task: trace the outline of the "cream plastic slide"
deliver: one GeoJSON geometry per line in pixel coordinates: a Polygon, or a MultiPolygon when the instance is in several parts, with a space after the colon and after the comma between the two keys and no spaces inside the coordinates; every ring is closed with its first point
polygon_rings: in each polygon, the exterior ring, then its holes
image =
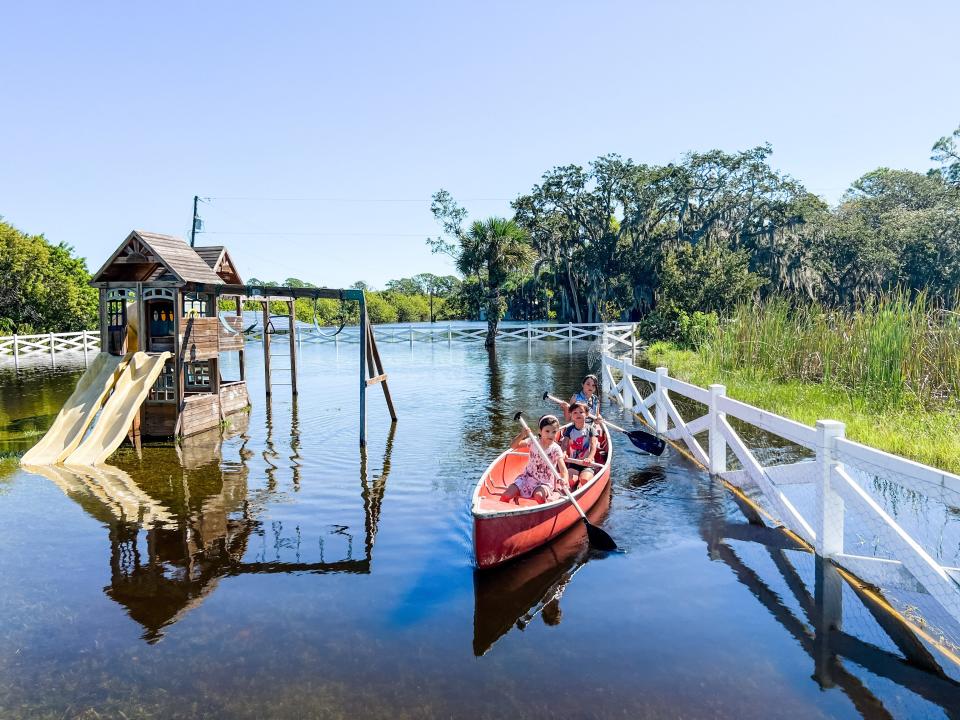
{"type": "Polygon", "coordinates": [[[123,441],[139,408],[146,398],[153,384],[162,371],[166,360],[172,356],[168,351],[154,356],[137,351],[116,383],[114,391],[104,405],[99,417],[93,428],[76,449],[63,461],[69,465],[97,465],[107,459],[123,441]]]}
{"type": "Polygon", "coordinates": [[[66,402],[43,438],[22,457],[21,465],[43,465],[61,462],[75,450],[80,443],[90,423],[132,356],[117,356],[99,352],[79,381],[75,390],[66,402]]]}
{"type": "Polygon", "coordinates": [[[144,492],[128,474],[121,469],[108,465],[77,467],[69,468],[62,465],[28,466],[29,471],[47,478],[60,488],[66,495],[75,499],[98,519],[115,519],[127,522],[141,522],[145,524],[169,523],[175,520],[174,516],[160,503],[144,492]],[[96,510],[105,510],[109,513],[106,517],[96,510]],[[92,505],[84,499],[94,500],[92,505]]]}

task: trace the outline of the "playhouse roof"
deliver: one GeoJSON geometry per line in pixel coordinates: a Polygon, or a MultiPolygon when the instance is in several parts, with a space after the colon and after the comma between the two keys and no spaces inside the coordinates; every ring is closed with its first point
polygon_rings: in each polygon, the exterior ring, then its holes
{"type": "Polygon", "coordinates": [[[244,284],[237,271],[232,259],[224,246],[198,246],[193,249],[205,261],[210,268],[228,284],[240,285],[244,284]]]}
{"type": "Polygon", "coordinates": [[[195,249],[180,238],[134,229],[93,277],[92,284],[120,281],[146,282],[164,280],[176,281],[183,284],[194,283],[209,285],[223,285],[224,281],[195,249]]]}

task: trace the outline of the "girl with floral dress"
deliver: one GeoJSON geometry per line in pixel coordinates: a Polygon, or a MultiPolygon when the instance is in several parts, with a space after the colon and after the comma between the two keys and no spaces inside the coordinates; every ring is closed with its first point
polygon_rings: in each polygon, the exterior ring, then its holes
{"type": "MultiPolygon", "coordinates": [[[[511,444],[512,449],[517,450],[525,447],[529,448],[529,458],[526,468],[502,494],[499,500],[509,502],[519,497],[533,499],[542,504],[548,501],[555,491],[562,489],[558,485],[554,474],[540,452],[529,444],[534,441],[524,431],[517,435],[511,444]]],[[[563,452],[555,440],[560,427],[559,419],[552,415],[544,415],[539,422],[539,436],[537,440],[559,475],[563,487],[567,487],[568,475],[563,452]]]]}

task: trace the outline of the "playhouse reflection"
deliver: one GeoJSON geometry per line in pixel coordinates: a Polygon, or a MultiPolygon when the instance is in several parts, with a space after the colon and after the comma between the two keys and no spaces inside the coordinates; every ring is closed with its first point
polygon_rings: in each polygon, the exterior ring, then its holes
{"type": "MultiPolygon", "coordinates": [[[[261,573],[369,573],[381,506],[389,473],[393,434],[388,437],[380,476],[368,480],[366,450],[360,449],[360,491],[364,514],[363,556],[354,558],[352,536],[346,558],[326,561],[323,556],[323,537],[319,538],[320,557],[318,562],[267,561],[250,550],[254,539],[277,533],[274,526],[264,519],[272,491],[252,494],[248,489],[250,451],[246,449],[246,414],[222,435],[218,429],[183,439],[176,452],[179,461],[158,473],[159,456],[169,458],[172,454],[156,447],[150,473],[115,466],[80,467],[49,466],[28,468],[46,477],[107,528],[110,547],[110,583],[103,592],[126,609],[127,614],[144,628],[143,638],[151,644],[162,637],[164,628],[174,623],[215,590],[221,577],[261,573]],[[223,440],[237,435],[243,440],[239,462],[222,461],[223,440]]],[[[350,537],[349,529],[342,525],[332,532],[350,537]]]]}

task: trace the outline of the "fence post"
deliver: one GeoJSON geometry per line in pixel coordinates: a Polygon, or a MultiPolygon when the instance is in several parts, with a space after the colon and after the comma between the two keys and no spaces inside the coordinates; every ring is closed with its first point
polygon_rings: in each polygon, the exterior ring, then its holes
{"type": "Polygon", "coordinates": [[[622,386],[619,394],[621,403],[625,409],[633,410],[635,401],[633,393],[628,391],[627,386],[629,382],[628,360],[624,357],[621,361],[621,380],[622,386]]]}
{"type": "Polygon", "coordinates": [[[631,326],[631,363],[635,365],[636,363],[636,340],[637,324],[635,321],[631,326]]]}
{"type": "Polygon", "coordinates": [[[448,346],[452,341],[452,323],[448,322],[447,336],[448,342],[448,346]]]}
{"type": "Polygon", "coordinates": [[[668,368],[660,366],[656,368],[657,379],[656,382],[656,413],[655,417],[657,433],[662,434],[666,433],[668,428],[668,413],[665,401],[667,390],[665,383],[665,378],[668,377],[668,368]]]}
{"type": "Polygon", "coordinates": [[[50,350],[51,360],[55,362],[55,342],[54,335],[51,331],[48,335],[48,338],[50,346],[50,350]]]}
{"type": "Polygon", "coordinates": [[[721,384],[711,384],[709,387],[710,395],[709,410],[710,418],[709,435],[709,469],[712,474],[718,474],[726,471],[726,442],[720,431],[720,419],[725,418],[725,414],[717,409],[719,398],[726,395],[726,386],[721,384]]]}
{"type": "Polygon", "coordinates": [[[605,353],[601,353],[601,381],[603,396],[609,396],[610,388],[609,373],[605,370],[609,364],[608,358],[605,353]]]}
{"type": "Polygon", "coordinates": [[[528,321],[526,328],[526,337],[529,345],[532,341],[532,330],[531,325],[528,321]]]}
{"type": "Polygon", "coordinates": [[[845,437],[845,423],[833,420],[820,420],[816,422],[817,435],[816,452],[817,474],[814,497],[815,506],[814,529],[816,534],[815,549],[817,554],[827,558],[843,552],[844,516],[844,500],[831,488],[833,468],[836,462],[835,453],[835,439],[845,437]]]}
{"type": "Polygon", "coordinates": [[[412,347],[414,340],[414,332],[412,324],[410,324],[409,327],[409,343],[412,347]]]}
{"type": "Polygon", "coordinates": [[[13,352],[15,368],[17,370],[19,370],[19,346],[18,335],[14,333],[13,338],[13,352]]]}

